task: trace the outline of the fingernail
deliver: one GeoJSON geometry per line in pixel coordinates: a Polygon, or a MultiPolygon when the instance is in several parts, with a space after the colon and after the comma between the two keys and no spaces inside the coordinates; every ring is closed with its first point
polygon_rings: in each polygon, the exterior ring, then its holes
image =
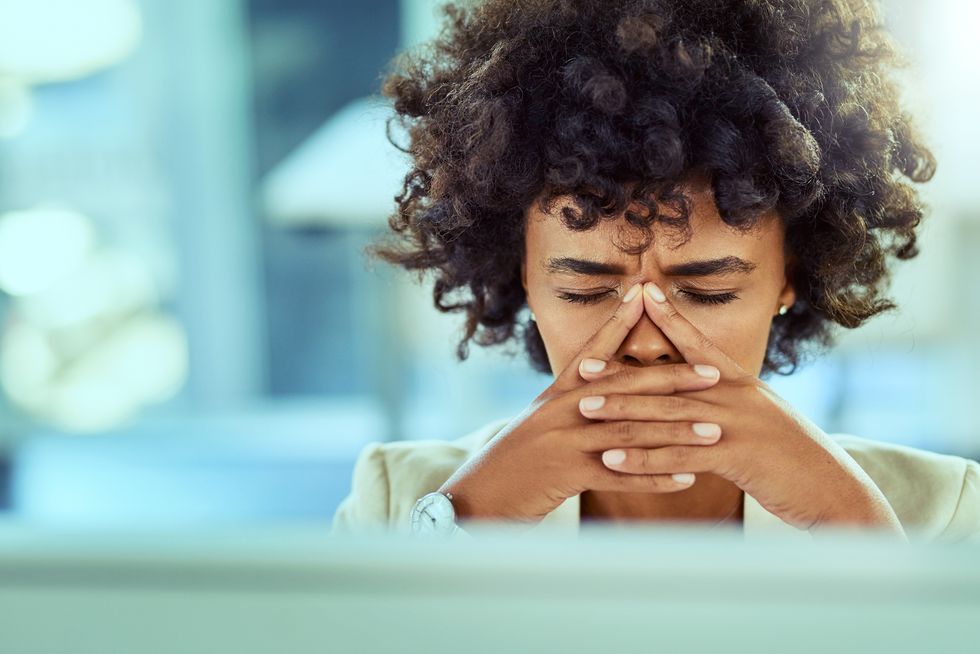
{"type": "Polygon", "coordinates": [[[692,426],[693,431],[699,436],[707,438],[711,438],[719,436],[721,432],[720,426],[713,423],[694,423],[692,426]]]}
{"type": "Polygon", "coordinates": [[[588,411],[596,410],[602,407],[605,402],[605,396],[589,396],[581,399],[580,404],[581,409],[588,411]]]}
{"type": "Polygon", "coordinates": [[[694,365],[694,371],[699,375],[706,378],[714,378],[720,375],[719,369],[711,365],[701,364],[694,365]]]}
{"type": "Polygon", "coordinates": [[[691,484],[694,480],[694,473],[677,473],[672,475],[673,480],[683,484],[691,484]]]}
{"type": "Polygon", "coordinates": [[[603,371],[607,365],[605,361],[591,358],[581,360],[580,367],[582,371],[590,373],[598,373],[603,371]]]}
{"type": "Polygon", "coordinates": [[[654,301],[659,302],[664,302],[666,299],[666,297],[656,284],[649,282],[646,287],[646,292],[654,301]]]}
{"type": "Polygon", "coordinates": [[[623,462],[626,457],[626,453],[622,450],[615,449],[617,450],[609,450],[604,452],[602,456],[603,462],[608,465],[617,465],[623,462]]]}
{"type": "Polygon", "coordinates": [[[641,284],[634,284],[629,290],[623,298],[623,303],[627,303],[631,301],[636,297],[640,290],[641,284]]]}

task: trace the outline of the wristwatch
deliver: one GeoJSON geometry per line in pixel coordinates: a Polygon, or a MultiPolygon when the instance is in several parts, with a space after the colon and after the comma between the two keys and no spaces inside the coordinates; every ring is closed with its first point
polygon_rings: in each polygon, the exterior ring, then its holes
{"type": "Polygon", "coordinates": [[[426,536],[461,537],[473,537],[469,533],[464,531],[456,522],[456,514],[452,501],[452,493],[444,493],[436,491],[426,494],[417,500],[411,512],[411,530],[413,535],[426,536]]]}

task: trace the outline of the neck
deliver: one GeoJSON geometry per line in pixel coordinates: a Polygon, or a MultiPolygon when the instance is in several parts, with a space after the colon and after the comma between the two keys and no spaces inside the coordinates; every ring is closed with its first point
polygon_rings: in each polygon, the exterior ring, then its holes
{"type": "Polygon", "coordinates": [[[743,515],[743,491],[730,481],[710,473],[699,473],[693,486],[688,489],[672,493],[645,493],[606,491],[584,491],[580,497],[580,512],[582,520],[611,520],[617,522],[644,521],[703,522],[714,524],[741,522],[743,515]]]}

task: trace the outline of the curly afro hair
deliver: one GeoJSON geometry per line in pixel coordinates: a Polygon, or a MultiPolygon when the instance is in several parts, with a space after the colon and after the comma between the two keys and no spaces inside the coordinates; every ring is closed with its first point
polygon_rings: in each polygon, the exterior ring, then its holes
{"type": "Polygon", "coordinates": [[[368,247],[367,253],[423,275],[434,272],[434,304],[441,312],[464,311],[467,321],[455,354],[465,360],[470,339],[483,347],[522,339],[533,368],[552,372],[536,324],[518,317],[527,302],[520,278],[526,210],[536,199],[547,213],[557,195],[572,195],[575,208],[564,207],[561,220],[570,229],[586,230],[620,215],[649,234],[654,222],[681,229],[688,225],[690,204],[681,187],[690,172],[707,174],[722,220],[739,229],[750,229],[764,213],[775,210],[786,227],[785,246],[797,299],[790,311],[774,319],[761,374],[791,374],[808,352],[833,345],[835,324],[851,329],[897,305],[882,296],[890,279],[889,256],[907,260],[917,255],[916,230],[925,208],[911,182],[927,182],[935,172],[935,160],[902,107],[891,69],[909,65],[883,26],[879,8],[865,0],[491,0],[464,5],[442,4],[443,28],[435,40],[393,58],[381,92],[393,101],[394,117],[411,141],[398,149],[411,154],[412,168],[404,180],[386,239],[368,247]]]}

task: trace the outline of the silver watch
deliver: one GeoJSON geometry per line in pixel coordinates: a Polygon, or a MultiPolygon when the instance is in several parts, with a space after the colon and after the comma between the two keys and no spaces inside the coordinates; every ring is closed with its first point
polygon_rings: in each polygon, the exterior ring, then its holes
{"type": "Polygon", "coordinates": [[[452,494],[435,491],[427,494],[417,500],[411,512],[411,530],[414,535],[440,535],[449,536],[462,531],[456,522],[456,514],[452,501],[452,494]]]}

